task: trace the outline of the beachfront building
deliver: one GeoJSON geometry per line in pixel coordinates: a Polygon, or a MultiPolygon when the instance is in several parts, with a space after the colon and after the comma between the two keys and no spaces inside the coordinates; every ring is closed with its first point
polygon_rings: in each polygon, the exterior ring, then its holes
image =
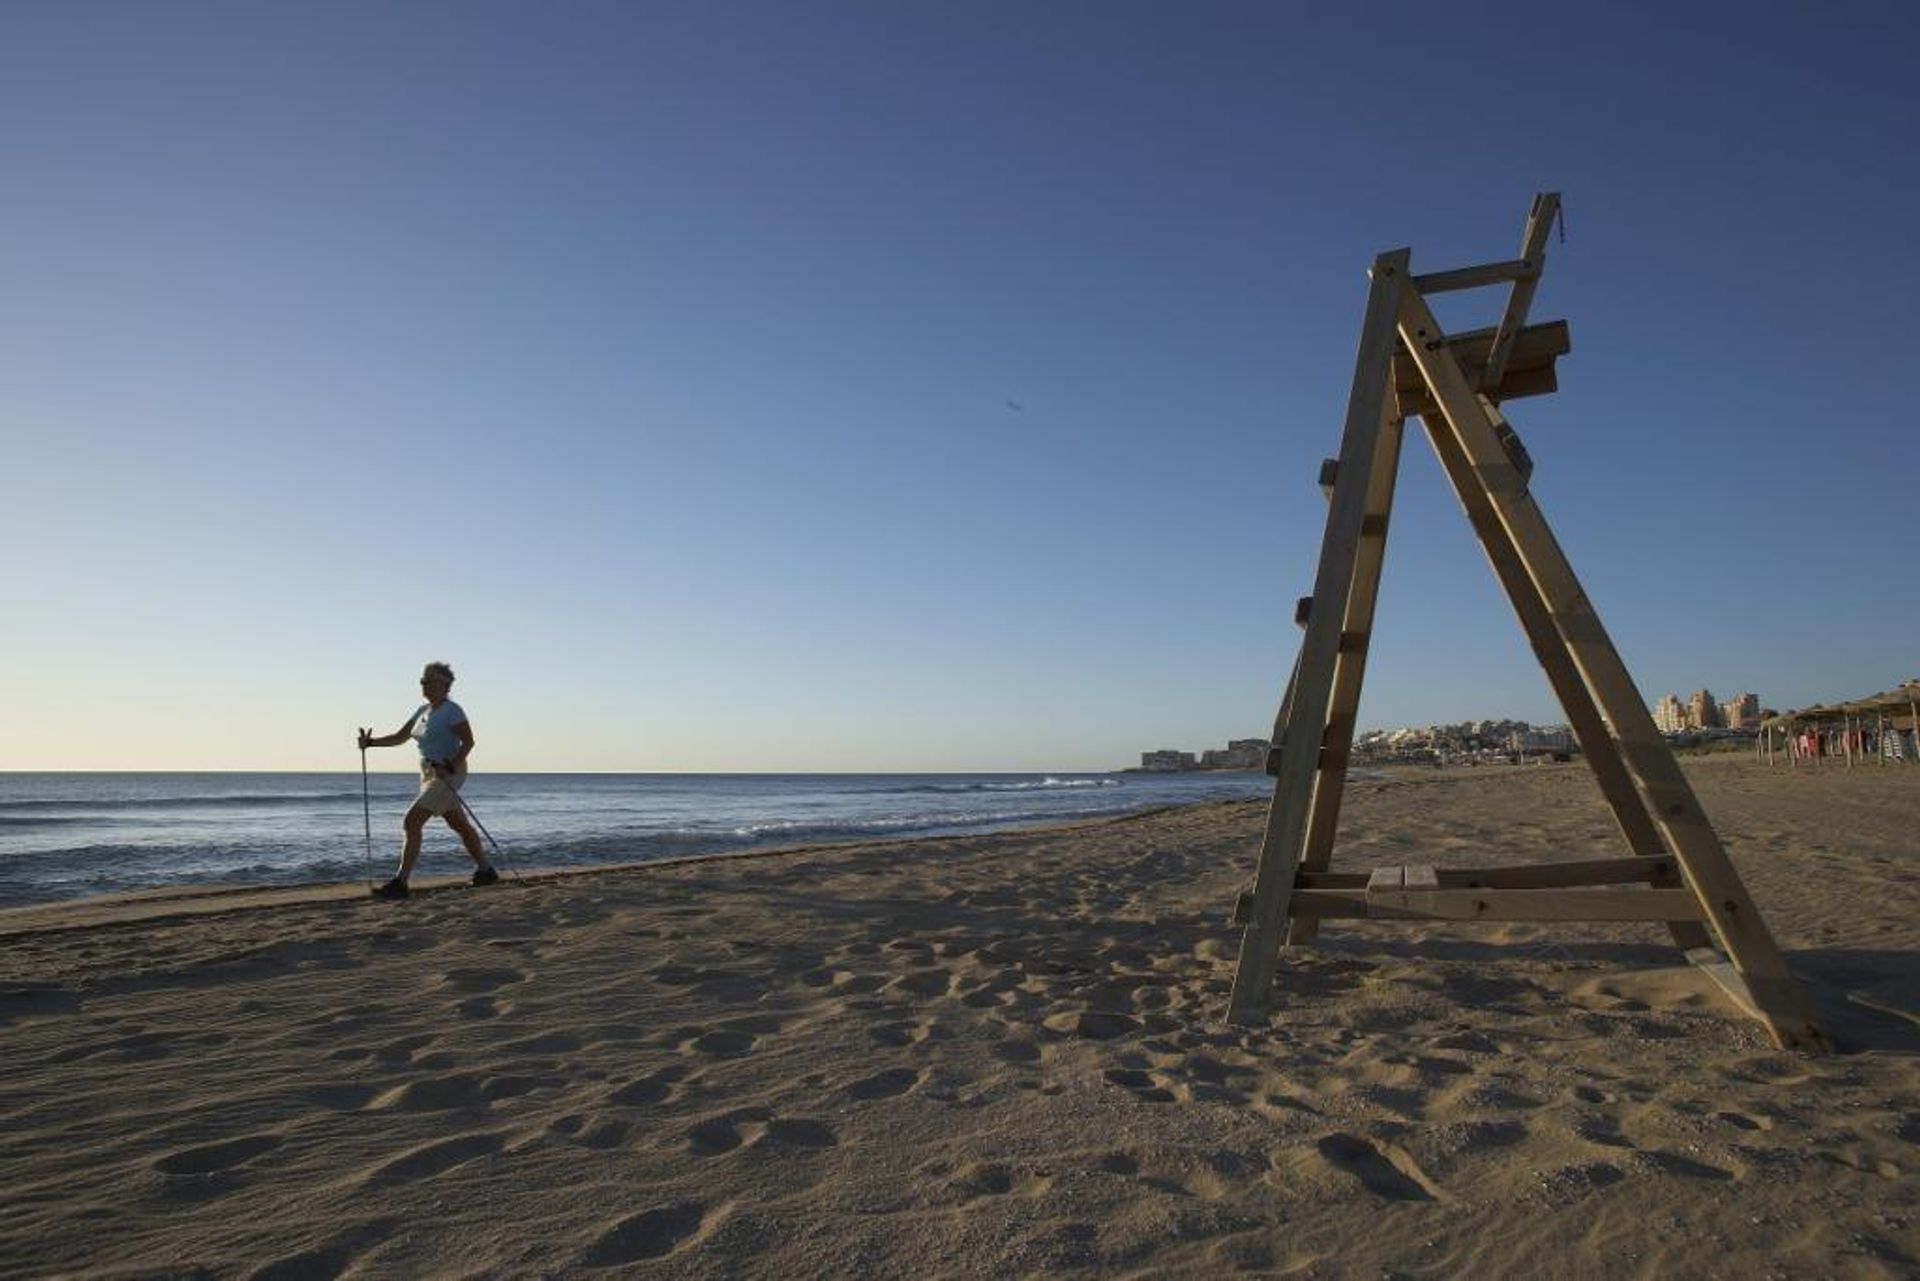
{"type": "Polygon", "coordinates": [[[1230,740],[1225,749],[1207,749],[1201,753],[1199,762],[1200,768],[1238,770],[1261,769],[1264,765],[1269,745],[1265,739],[1230,740]]]}
{"type": "Polygon", "coordinates": [[[1666,694],[1658,700],[1653,710],[1653,718],[1657,728],[1664,734],[1676,734],[1687,728],[1687,710],[1674,694],[1666,694]]]}
{"type": "Polygon", "coordinates": [[[1742,693],[1719,705],[1724,727],[1735,730],[1756,730],[1759,726],[1761,711],[1758,696],[1752,693],[1742,693]]]}
{"type": "Polygon", "coordinates": [[[1141,769],[1147,772],[1175,772],[1194,769],[1198,767],[1194,753],[1172,749],[1142,752],[1141,769]]]}
{"type": "Polygon", "coordinates": [[[1709,690],[1703,688],[1694,692],[1688,703],[1688,728],[1702,729],[1707,728],[1717,728],[1722,726],[1719,705],[1709,690]]]}

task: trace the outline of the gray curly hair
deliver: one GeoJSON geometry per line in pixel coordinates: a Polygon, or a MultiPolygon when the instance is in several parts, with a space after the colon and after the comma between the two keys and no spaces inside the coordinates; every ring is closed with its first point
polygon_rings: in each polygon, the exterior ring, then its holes
{"type": "Polygon", "coordinates": [[[453,670],[446,662],[434,661],[426,664],[422,673],[422,679],[439,679],[451,686],[455,678],[453,670]]]}

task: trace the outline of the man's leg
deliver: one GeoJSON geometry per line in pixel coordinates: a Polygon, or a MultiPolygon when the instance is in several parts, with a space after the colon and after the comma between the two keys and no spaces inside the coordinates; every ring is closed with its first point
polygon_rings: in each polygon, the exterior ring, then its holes
{"type": "Polygon", "coordinates": [[[417,805],[410,808],[403,821],[404,839],[398,879],[404,882],[409,880],[420,851],[424,826],[432,814],[427,810],[417,805]]]}

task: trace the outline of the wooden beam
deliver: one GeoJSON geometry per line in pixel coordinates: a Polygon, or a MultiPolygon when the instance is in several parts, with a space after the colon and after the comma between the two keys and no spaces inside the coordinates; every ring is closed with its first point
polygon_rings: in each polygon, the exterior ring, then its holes
{"type": "Polygon", "coordinates": [[[1531,495],[1523,488],[1488,483],[1488,478],[1510,467],[1498,435],[1506,422],[1488,401],[1474,395],[1452,353],[1435,341],[1445,334],[1419,294],[1406,292],[1401,296],[1401,336],[1443,410],[1444,422],[1474,471],[1597,705],[1621,743],[1622,755],[1637,778],[1655,822],[1731,960],[1751,990],[1771,1034],[1781,1047],[1820,1052],[1831,1048],[1804,993],[1792,976],[1757,906],[1732,865],[1671,752],[1653,724],[1647,706],[1531,495]]]}
{"type": "Polygon", "coordinates": [[[1424,295],[1469,289],[1510,282],[1539,275],[1539,264],[1526,259],[1506,261],[1447,271],[1413,276],[1413,285],[1424,295]]]}
{"type": "MultiPolygon", "coordinates": [[[[1632,884],[1648,884],[1658,888],[1673,888],[1681,885],[1672,859],[1634,857],[1460,869],[1435,868],[1438,889],[1533,889],[1632,884]]],[[[1371,873],[1313,870],[1304,867],[1296,873],[1295,889],[1363,890],[1370,886],[1371,873]]],[[[1252,893],[1240,893],[1231,918],[1234,924],[1245,924],[1252,893]]]]}
{"type": "Polygon", "coordinates": [[[1535,264],[1534,274],[1515,281],[1479,381],[1482,388],[1494,388],[1501,384],[1518,334],[1524,325],[1536,291],[1549,236],[1559,209],[1559,193],[1548,192],[1537,194],[1524,231],[1520,257],[1535,264]]]}
{"type": "Polygon", "coordinates": [[[1414,919],[1456,921],[1668,922],[1701,920],[1702,910],[1697,899],[1689,890],[1681,889],[1450,890],[1375,889],[1371,884],[1365,889],[1301,889],[1292,894],[1288,911],[1299,917],[1362,919],[1414,919]]]}
{"type": "Polygon", "coordinates": [[[1406,288],[1409,251],[1403,249],[1379,256],[1374,263],[1345,422],[1334,496],[1329,504],[1311,611],[1287,721],[1280,739],[1279,771],[1261,845],[1251,918],[1243,936],[1228,1011],[1228,1021],[1241,1026],[1264,1022],[1268,1016],[1281,936],[1285,927],[1326,726],[1336,660],[1365,512],[1365,479],[1371,475],[1388,396],[1397,317],[1406,288]]]}

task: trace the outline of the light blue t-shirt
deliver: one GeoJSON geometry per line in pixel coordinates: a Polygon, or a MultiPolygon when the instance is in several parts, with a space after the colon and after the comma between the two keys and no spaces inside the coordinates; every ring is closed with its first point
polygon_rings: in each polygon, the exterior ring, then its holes
{"type": "Polygon", "coordinates": [[[461,747],[461,742],[454,732],[454,727],[467,721],[466,712],[450,699],[443,701],[438,710],[426,703],[416,712],[411,736],[416,740],[423,761],[445,762],[452,760],[461,747]]]}

